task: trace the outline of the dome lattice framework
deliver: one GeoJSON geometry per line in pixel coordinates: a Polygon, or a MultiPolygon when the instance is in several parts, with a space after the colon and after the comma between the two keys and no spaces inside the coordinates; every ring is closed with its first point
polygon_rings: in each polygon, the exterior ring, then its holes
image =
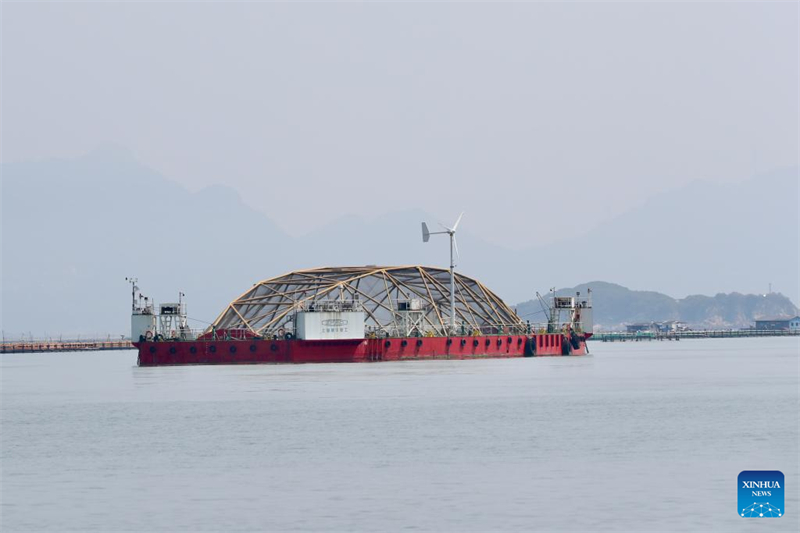
{"type": "MultiPolygon", "coordinates": [[[[258,282],[227,306],[209,329],[246,329],[257,335],[269,336],[281,328],[290,329],[296,311],[304,309],[311,303],[334,301],[359,301],[365,313],[367,330],[390,332],[403,320],[403,314],[399,309],[401,303],[417,300],[421,303],[420,317],[422,330],[445,332],[449,326],[450,308],[450,274],[448,269],[419,266],[400,266],[388,267],[366,266],[362,267],[331,267],[294,271],[284,275],[258,282]]],[[[457,324],[488,333],[522,326],[521,320],[500,298],[475,279],[455,273],[455,301],[457,324]]]]}

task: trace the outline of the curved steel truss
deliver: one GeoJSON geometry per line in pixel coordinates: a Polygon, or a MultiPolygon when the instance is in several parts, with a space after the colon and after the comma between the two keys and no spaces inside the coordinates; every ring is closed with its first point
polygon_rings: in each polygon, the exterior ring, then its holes
{"type": "MultiPolygon", "coordinates": [[[[339,301],[357,301],[365,312],[367,329],[371,331],[394,332],[403,324],[412,323],[419,333],[447,331],[450,317],[449,289],[450,275],[447,269],[418,266],[400,266],[386,267],[366,266],[337,268],[329,267],[296,271],[259,282],[227,306],[209,329],[245,329],[257,335],[270,335],[282,328],[289,329],[293,327],[294,314],[310,304],[339,301]]],[[[520,327],[523,323],[510,307],[478,281],[456,273],[455,278],[455,301],[457,325],[462,328],[500,331],[509,327],[520,327]]]]}

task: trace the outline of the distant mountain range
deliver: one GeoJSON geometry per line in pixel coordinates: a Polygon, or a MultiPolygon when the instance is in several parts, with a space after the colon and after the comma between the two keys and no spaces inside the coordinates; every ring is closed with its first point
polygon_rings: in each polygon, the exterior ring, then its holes
{"type": "MultiPolygon", "coordinates": [[[[138,275],[143,291],[161,302],[174,300],[179,290],[187,294],[189,314],[196,328],[214,319],[224,306],[254,282],[295,269],[330,265],[399,264],[447,265],[446,240],[421,243],[420,220],[433,225],[435,217],[419,210],[396,211],[369,220],[349,214],[321,229],[296,239],[288,235],[266,215],[246,206],[234,190],[220,185],[192,193],[120,151],[99,150],[79,158],[35,161],[2,165],[2,325],[6,334],[127,333],[129,305],[125,276],[138,275]]],[[[648,288],[675,295],[739,291],[760,293],[769,284],[799,302],[798,261],[798,169],[790,169],[727,187],[701,182],[653,198],[643,206],[591,229],[581,237],[521,250],[509,250],[471,235],[469,212],[459,228],[460,272],[481,280],[509,303],[524,301],[551,286],[568,287],[590,278],[619,281],[630,287],[648,288]]],[[[634,315],[644,320],[675,315],[673,304],[663,304],[671,313],[622,314],[623,304],[607,319],[617,324],[634,315]]],[[[300,197],[274,200],[297,203],[297,217],[309,216],[300,197]]],[[[571,205],[565,195],[565,216],[581,216],[580,206],[571,205]]],[[[536,216],[536,202],[531,202],[531,217],[536,216]]],[[[358,206],[344,206],[347,211],[358,212],[358,206]]],[[[721,312],[721,320],[737,322],[721,312]]]]}
{"type": "MultiPolygon", "coordinates": [[[[594,322],[597,329],[609,330],[624,329],[625,324],[656,322],[674,320],[685,322],[695,328],[722,329],[752,326],[755,319],[768,316],[799,315],[800,311],[786,296],[776,293],[761,295],[732,293],[713,296],[693,295],[679,300],[654,291],[635,291],[614,283],[597,281],[555,291],[559,295],[574,295],[577,291],[586,296],[588,288],[592,290],[594,322]]],[[[545,322],[541,304],[534,299],[519,304],[516,309],[519,315],[533,322],[545,322]]]]}

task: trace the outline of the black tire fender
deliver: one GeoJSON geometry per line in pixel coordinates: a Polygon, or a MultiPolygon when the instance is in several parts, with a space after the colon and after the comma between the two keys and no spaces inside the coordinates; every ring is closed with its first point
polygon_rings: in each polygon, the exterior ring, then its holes
{"type": "Polygon", "coordinates": [[[562,355],[571,355],[572,353],[572,345],[568,337],[564,336],[562,336],[561,347],[562,355]]]}

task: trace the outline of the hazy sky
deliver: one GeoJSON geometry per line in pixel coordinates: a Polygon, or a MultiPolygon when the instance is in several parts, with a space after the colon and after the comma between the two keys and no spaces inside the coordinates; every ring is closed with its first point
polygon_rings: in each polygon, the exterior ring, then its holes
{"type": "Polygon", "coordinates": [[[418,207],[447,219],[466,209],[469,230],[496,243],[518,247],[576,234],[661,192],[698,178],[731,184],[762,171],[798,163],[798,3],[786,2],[636,4],[632,3],[471,3],[467,4],[265,3],[75,3],[2,3],[2,161],[79,155],[107,142],[127,147],[143,162],[194,191],[214,183],[226,183],[292,234],[303,234],[343,214],[371,215],[418,207]]]}

